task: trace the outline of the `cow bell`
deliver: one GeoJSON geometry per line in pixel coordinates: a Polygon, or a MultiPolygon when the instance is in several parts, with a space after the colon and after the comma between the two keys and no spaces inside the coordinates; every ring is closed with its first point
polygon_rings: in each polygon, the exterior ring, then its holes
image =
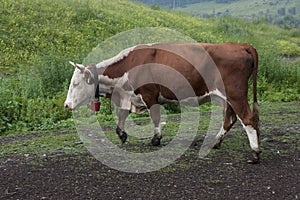
{"type": "Polygon", "coordinates": [[[91,110],[95,111],[99,111],[100,109],[100,101],[98,100],[94,100],[93,102],[92,100],[91,106],[91,110]]]}

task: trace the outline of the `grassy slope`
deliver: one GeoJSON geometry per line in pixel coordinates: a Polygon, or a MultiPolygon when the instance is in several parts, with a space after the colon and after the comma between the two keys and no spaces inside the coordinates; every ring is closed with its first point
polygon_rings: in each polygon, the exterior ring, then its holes
{"type": "MultiPolygon", "coordinates": [[[[282,0],[278,1],[270,0],[255,0],[251,1],[247,0],[242,0],[228,4],[218,4],[213,1],[196,4],[192,4],[185,7],[187,8],[177,8],[179,10],[196,15],[201,14],[213,14],[213,10],[217,14],[218,12],[225,13],[227,9],[233,17],[250,17],[254,15],[258,16],[262,14],[262,13],[266,14],[273,15],[277,14],[277,10],[284,7],[288,9],[289,8],[295,7],[299,8],[300,4],[297,0],[282,0]]],[[[296,16],[300,17],[300,12],[298,12],[296,16]]]]}
{"type": "MultiPolygon", "coordinates": [[[[164,10],[153,10],[138,4],[134,4],[123,1],[100,1],[92,0],[88,1],[74,0],[52,1],[48,0],[44,1],[38,0],[31,1],[27,0],[17,1],[16,2],[5,0],[1,11],[1,21],[3,28],[0,29],[1,61],[0,69],[6,72],[27,65],[31,65],[35,60],[45,56],[46,54],[63,55],[66,60],[70,57],[77,57],[81,58],[100,42],[117,33],[137,27],[145,27],[149,26],[160,27],[168,27],[182,32],[200,42],[223,42],[227,41],[252,43],[260,50],[265,49],[272,44],[276,43],[276,40],[283,40],[299,46],[300,42],[299,36],[300,32],[288,31],[272,26],[261,24],[259,25],[240,20],[230,19],[218,20],[220,19],[197,19],[183,14],[171,12],[164,10]]],[[[282,53],[280,47],[277,52],[282,53]]],[[[296,51],[300,52],[299,47],[296,51]]],[[[49,59],[53,59],[49,55],[49,59]]]]}

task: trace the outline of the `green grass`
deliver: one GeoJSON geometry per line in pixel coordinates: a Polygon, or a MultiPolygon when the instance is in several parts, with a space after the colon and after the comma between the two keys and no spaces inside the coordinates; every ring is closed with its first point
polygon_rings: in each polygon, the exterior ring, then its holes
{"type": "MultiPolygon", "coordinates": [[[[68,130],[67,134],[62,131],[62,133],[58,134],[51,132],[43,132],[42,134],[34,135],[34,133],[28,133],[24,136],[19,136],[21,135],[15,136],[20,139],[13,138],[8,140],[5,144],[0,145],[0,157],[15,156],[20,156],[41,157],[45,155],[50,155],[54,154],[61,153],[73,154],[86,152],[85,147],[80,143],[80,139],[75,131],[68,130]]],[[[7,140],[8,137],[3,137],[2,140],[7,140]]]]}
{"type": "MultiPolygon", "coordinates": [[[[261,109],[260,114],[261,144],[263,153],[262,156],[265,159],[280,156],[287,156],[292,153],[300,150],[298,145],[300,138],[298,133],[300,125],[295,118],[299,113],[297,110],[299,106],[299,102],[293,102],[289,103],[264,103],[260,105],[261,109]]],[[[17,156],[26,157],[43,157],[45,153],[48,156],[55,156],[59,154],[86,154],[87,152],[85,145],[80,143],[80,139],[75,130],[62,130],[62,131],[35,133],[34,132],[20,135],[1,137],[1,141],[5,141],[0,145],[0,158],[4,158],[17,156]]],[[[180,124],[177,120],[170,119],[163,129],[163,146],[155,147],[149,145],[152,135],[154,129],[150,130],[151,137],[147,138],[140,138],[129,136],[128,142],[122,146],[114,130],[115,128],[115,123],[105,123],[105,127],[110,130],[105,131],[106,137],[115,144],[127,151],[137,153],[152,152],[161,149],[173,139],[180,124]]],[[[251,151],[249,146],[247,137],[239,122],[237,122],[223,142],[221,149],[210,151],[206,159],[213,160],[220,156],[228,159],[228,162],[244,162],[251,151]]],[[[209,120],[208,115],[201,115],[200,120],[200,127],[198,128],[196,140],[199,145],[190,147],[181,158],[183,159],[187,156],[191,156],[196,159],[190,162],[197,166],[201,160],[198,156],[199,150],[203,140],[203,135],[206,133],[209,120]]],[[[179,164],[182,169],[188,166],[179,164]]],[[[132,134],[128,128],[128,135],[132,134]]],[[[165,170],[172,170],[172,167],[165,170]]],[[[171,115],[174,117],[179,115],[171,115]]],[[[190,126],[188,122],[186,126],[190,126]]],[[[145,125],[139,125],[142,127],[145,125]]]]}

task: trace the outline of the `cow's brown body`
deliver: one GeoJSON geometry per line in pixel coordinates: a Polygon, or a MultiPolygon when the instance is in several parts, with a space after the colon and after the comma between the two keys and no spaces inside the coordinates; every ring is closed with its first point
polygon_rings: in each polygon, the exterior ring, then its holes
{"type": "MultiPolygon", "coordinates": [[[[100,86],[102,76],[113,80],[124,76],[124,74],[128,74],[128,81],[122,85],[124,90],[133,90],[136,95],[141,95],[146,108],[150,110],[150,115],[156,128],[159,127],[159,106],[155,105],[176,101],[183,101],[191,97],[195,97],[197,103],[201,104],[210,100],[210,98],[215,97],[221,101],[224,108],[224,120],[222,129],[217,136],[217,147],[226,133],[239,117],[248,135],[251,147],[255,153],[253,162],[259,162],[259,152],[258,107],[256,93],[256,86],[258,63],[258,56],[256,50],[251,46],[247,44],[235,44],[231,43],[217,44],[199,44],[161,43],[163,44],[144,45],[140,45],[133,48],[125,54],[113,60],[106,65],[100,63],[97,67],[100,78],[100,86]],[[248,81],[251,75],[253,75],[253,98],[254,104],[252,113],[248,101],[248,81]],[[187,89],[187,85],[193,90],[187,89]]],[[[117,132],[122,140],[126,141],[126,134],[124,130],[124,123],[130,109],[121,109],[119,116],[119,122],[117,132]]],[[[160,131],[155,131],[155,135],[152,142],[155,145],[159,144],[161,137],[160,131]]],[[[112,96],[113,101],[118,104],[119,100],[119,95],[114,96],[113,92],[106,92],[106,96],[112,96]]],[[[94,65],[90,65],[87,69],[91,69],[94,65]]]]}
{"type": "MultiPolygon", "coordinates": [[[[189,82],[193,88],[197,96],[201,96],[208,92],[207,84],[213,89],[217,88],[223,93],[222,83],[224,83],[226,95],[229,102],[235,104],[235,100],[239,102],[243,101],[243,108],[246,106],[248,89],[248,81],[250,76],[254,74],[254,84],[256,84],[257,70],[257,55],[256,51],[252,46],[245,44],[234,44],[230,43],[218,44],[158,44],[150,46],[143,45],[136,48],[123,60],[104,68],[99,68],[99,73],[112,78],[120,77],[134,68],[138,66],[153,63],[153,67],[143,68],[140,70],[133,70],[133,73],[129,75],[129,80],[133,86],[138,82],[142,82],[152,76],[155,83],[159,78],[168,78],[168,75],[161,72],[162,67],[156,67],[156,63],[171,67],[182,74],[189,82]],[[188,54],[194,58],[194,63],[198,63],[198,66],[194,66],[184,58],[179,56],[181,51],[188,51],[184,55],[188,54]],[[221,75],[222,80],[215,71],[216,67],[211,70],[211,62],[205,53],[208,52],[210,57],[216,65],[221,75]],[[192,51],[191,46],[200,45],[201,49],[196,49],[196,51],[192,51]],[[208,80],[212,80],[209,84],[200,76],[209,76],[208,80]],[[201,51],[202,47],[207,52],[201,51]],[[167,49],[173,52],[166,51],[162,49],[167,49]],[[180,52],[176,56],[174,52],[180,52]],[[205,64],[209,61],[209,65],[205,64]]],[[[136,93],[141,93],[149,108],[154,104],[157,104],[157,96],[160,91],[164,97],[171,99],[177,98],[167,89],[158,85],[154,84],[153,85],[136,88],[136,93]],[[148,90],[151,90],[151,94],[148,94],[148,90]]],[[[184,93],[184,89],[180,88],[180,84],[174,80],[170,80],[175,84],[179,84],[178,88],[183,90],[182,93],[184,93]]],[[[254,102],[257,102],[256,95],[256,86],[254,89],[254,102]]]]}

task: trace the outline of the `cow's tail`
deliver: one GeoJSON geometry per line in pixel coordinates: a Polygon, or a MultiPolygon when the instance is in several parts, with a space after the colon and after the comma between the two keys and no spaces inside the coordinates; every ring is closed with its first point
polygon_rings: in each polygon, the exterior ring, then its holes
{"type": "Polygon", "coordinates": [[[253,119],[257,126],[258,126],[259,118],[259,106],[257,98],[257,84],[258,66],[258,54],[255,48],[251,46],[249,46],[248,51],[251,55],[254,61],[253,66],[253,119]]]}

